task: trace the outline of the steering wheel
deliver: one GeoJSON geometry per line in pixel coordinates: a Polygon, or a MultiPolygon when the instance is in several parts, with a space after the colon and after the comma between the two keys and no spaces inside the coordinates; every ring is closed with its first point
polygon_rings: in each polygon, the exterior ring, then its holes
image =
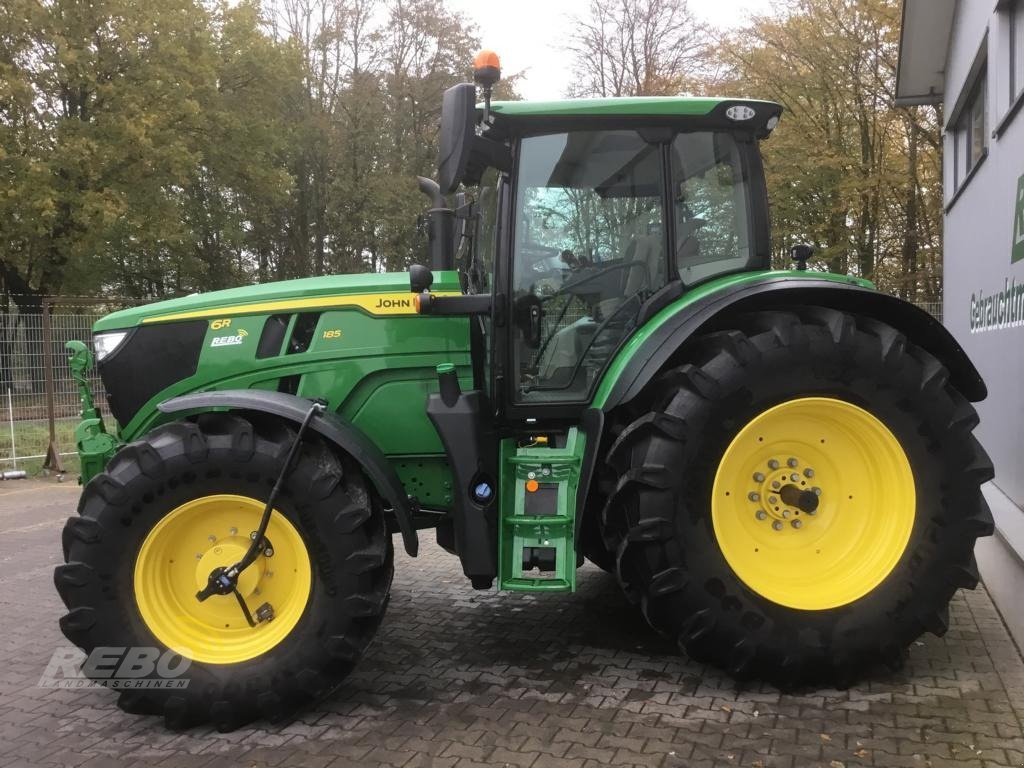
{"type": "Polygon", "coordinates": [[[524,272],[535,278],[560,275],[566,266],[553,266],[553,263],[564,264],[560,257],[563,252],[557,248],[535,244],[521,244],[516,252],[516,257],[522,265],[524,272]]]}

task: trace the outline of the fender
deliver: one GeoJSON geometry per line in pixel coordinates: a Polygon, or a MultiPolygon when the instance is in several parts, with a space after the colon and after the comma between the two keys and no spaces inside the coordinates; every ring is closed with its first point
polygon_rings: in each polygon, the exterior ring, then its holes
{"type": "MultiPolygon", "coordinates": [[[[411,557],[418,554],[418,537],[412,521],[411,503],[400,480],[382,452],[363,432],[334,413],[327,411],[312,418],[309,428],[354,458],[361,466],[377,490],[394,511],[406,551],[411,557]]],[[[170,399],[159,404],[157,409],[166,414],[207,411],[217,409],[254,411],[274,415],[300,424],[309,410],[311,401],[288,393],[260,390],[224,390],[190,394],[170,399]]]]}
{"type": "Polygon", "coordinates": [[[951,333],[936,319],[919,307],[868,287],[855,278],[835,275],[812,277],[805,272],[757,273],[748,279],[724,278],[718,286],[710,285],[698,288],[663,309],[620,350],[600,385],[593,406],[607,412],[636,398],[682,345],[716,318],[728,312],[807,306],[822,306],[868,316],[891,325],[938,359],[949,370],[951,383],[971,402],[985,400],[987,388],[979,372],[951,333]]]}

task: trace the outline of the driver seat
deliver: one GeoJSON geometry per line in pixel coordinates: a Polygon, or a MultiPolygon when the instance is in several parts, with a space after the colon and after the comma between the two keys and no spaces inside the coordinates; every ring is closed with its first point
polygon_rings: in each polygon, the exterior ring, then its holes
{"type": "Polygon", "coordinates": [[[601,300],[596,307],[601,320],[607,319],[623,304],[625,300],[643,290],[650,290],[653,286],[662,284],[665,261],[664,256],[664,243],[661,235],[648,235],[644,236],[634,236],[627,250],[628,255],[631,251],[632,258],[627,262],[628,266],[623,268],[625,272],[622,295],[601,300]]]}

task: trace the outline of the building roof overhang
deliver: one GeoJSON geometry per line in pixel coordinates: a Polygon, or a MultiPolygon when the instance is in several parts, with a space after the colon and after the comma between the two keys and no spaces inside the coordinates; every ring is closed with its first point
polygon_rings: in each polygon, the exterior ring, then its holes
{"type": "Polygon", "coordinates": [[[895,103],[899,106],[942,103],[944,96],[946,67],[957,4],[957,0],[904,0],[903,4],[895,103]]]}

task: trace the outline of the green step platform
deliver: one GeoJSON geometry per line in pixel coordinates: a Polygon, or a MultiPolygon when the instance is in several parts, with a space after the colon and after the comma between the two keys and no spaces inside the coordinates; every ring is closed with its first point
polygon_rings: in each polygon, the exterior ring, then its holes
{"type": "Polygon", "coordinates": [[[500,550],[499,589],[514,591],[574,591],[576,566],[575,542],[576,500],[584,449],[585,438],[575,427],[566,434],[563,448],[539,444],[518,447],[515,440],[503,440],[501,447],[502,476],[503,480],[499,544],[500,550]],[[524,558],[530,566],[542,563],[544,570],[524,567],[524,558]]]}

